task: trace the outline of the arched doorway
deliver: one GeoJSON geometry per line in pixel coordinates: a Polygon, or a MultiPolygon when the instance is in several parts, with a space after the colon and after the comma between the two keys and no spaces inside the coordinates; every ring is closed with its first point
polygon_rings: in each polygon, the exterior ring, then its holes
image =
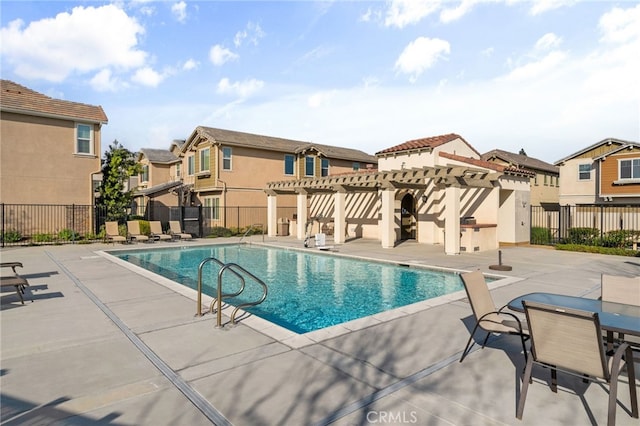
{"type": "Polygon", "coordinates": [[[401,227],[400,240],[416,239],[416,226],[415,203],[414,197],[410,194],[406,194],[402,199],[401,204],[401,227]]]}

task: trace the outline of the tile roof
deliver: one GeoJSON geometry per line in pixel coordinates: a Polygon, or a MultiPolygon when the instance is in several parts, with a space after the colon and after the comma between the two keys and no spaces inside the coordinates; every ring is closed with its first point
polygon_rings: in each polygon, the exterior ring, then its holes
{"type": "Polygon", "coordinates": [[[180,159],[170,151],[163,149],[158,149],[142,148],[139,153],[142,154],[152,163],[161,163],[168,164],[180,161],[180,159]]]}
{"type": "Polygon", "coordinates": [[[14,112],[28,115],[58,117],[73,120],[79,120],[106,124],[108,119],[101,106],[96,106],[70,101],[55,99],[8,80],[3,80],[0,80],[0,109],[3,111],[14,112]]]}
{"type": "MultiPolygon", "coordinates": [[[[267,136],[202,126],[198,126],[192,135],[187,141],[192,140],[194,135],[198,134],[203,137],[222,144],[232,145],[285,152],[296,153],[304,152],[311,149],[317,150],[327,158],[332,158],[369,163],[377,165],[377,158],[362,151],[358,150],[314,143],[267,136]]],[[[186,148],[188,144],[183,145],[186,148]]]]}
{"type": "Polygon", "coordinates": [[[445,152],[440,152],[438,156],[442,157],[488,169],[493,170],[507,174],[516,175],[523,175],[529,177],[534,177],[536,173],[531,171],[512,166],[507,167],[497,163],[479,159],[471,158],[445,152]]]}
{"type": "Polygon", "coordinates": [[[559,167],[535,158],[524,155],[512,153],[511,152],[495,149],[484,154],[482,154],[481,159],[488,161],[495,158],[500,159],[515,167],[519,168],[545,171],[559,174],[559,167]]]}
{"type": "Polygon", "coordinates": [[[466,140],[457,134],[453,133],[442,135],[418,139],[408,141],[403,143],[383,150],[376,153],[376,155],[401,152],[406,151],[426,149],[431,149],[452,141],[459,139],[469,146],[474,152],[477,152],[466,140]]]}

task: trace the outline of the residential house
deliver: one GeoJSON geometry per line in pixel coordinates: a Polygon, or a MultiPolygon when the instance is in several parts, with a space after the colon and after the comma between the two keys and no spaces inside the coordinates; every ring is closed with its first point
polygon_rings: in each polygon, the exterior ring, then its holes
{"type": "Polygon", "coordinates": [[[484,160],[494,162],[507,167],[513,167],[530,171],[536,174],[530,180],[530,202],[531,206],[541,206],[545,209],[556,210],[559,202],[559,167],[554,165],[526,155],[513,153],[497,149],[485,153],[480,157],[484,160]]]}
{"type": "MultiPolygon", "coordinates": [[[[266,214],[267,196],[265,189],[267,182],[279,179],[311,178],[377,168],[377,158],[358,150],[202,126],[198,126],[182,144],[173,144],[169,152],[161,153],[151,150],[142,150],[139,158],[141,163],[147,166],[147,186],[140,189],[139,194],[157,198],[161,194],[171,194],[173,199],[165,198],[163,203],[170,206],[203,206],[207,222],[204,229],[215,226],[234,227],[263,222],[266,214]],[[256,219],[239,219],[237,210],[231,215],[230,208],[244,208],[245,212],[254,213],[256,219]],[[162,179],[155,179],[164,172],[162,179]]],[[[295,207],[296,197],[283,197],[281,207],[295,207]]]]}
{"type": "Polygon", "coordinates": [[[267,184],[270,232],[275,219],[273,212],[282,194],[296,194],[298,221],[294,229],[298,239],[309,239],[309,223],[313,223],[314,216],[331,217],[334,223],[334,241],[341,244],[348,237],[377,238],[384,248],[390,248],[407,239],[427,244],[443,244],[445,253],[457,254],[463,251],[481,251],[495,249],[501,244],[529,244],[529,181],[534,172],[482,160],[480,154],[465,140],[456,133],[408,141],[376,153],[379,170],[366,174],[354,174],[274,182],[267,184]],[[320,197],[330,198],[332,203],[314,204],[314,199],[320,197]],[[311,204],[311,218],[305,215],[311,204]]]}
{"type": "Polygon", "coordinates": [[[560,184],[559,201],[561,205],[640,205],[640,143],[611,138],[607,138],[568,156],[554,163],[560,168],[560,184]]]}
{"type": "Polygon", "coordinates": [[[101,180],[101,127],[109,121],[102,107],[53,98],[8,80],[0,80],[0,202],[4,204],[4,225],[6,229],[19,229],[23,235],[31,235],[45,229],[61,229],[73,228],[77,231],[95,232],[90,211],[94,204],[95,191],[101,180]],[[63,213],[26,208],[26,205],[67,205],[63,213]],[[79,226],[79,218],[88,218],[85,223],[79,226]]]}

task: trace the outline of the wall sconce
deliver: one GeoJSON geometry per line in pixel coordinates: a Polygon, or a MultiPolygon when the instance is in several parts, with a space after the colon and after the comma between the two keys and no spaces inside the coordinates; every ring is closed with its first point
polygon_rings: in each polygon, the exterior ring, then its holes
{"type": "Polygon", "coordinates": [[[525,208],[526,208],[527,204],[527,203],[526,201],[522,201],[522,207],[525,208]]]}
{"type": "Polygon", "coordinates": [[[427,195],[422,195],[421,199],[423,203],[426,203],[428,199],[427,195]]]}

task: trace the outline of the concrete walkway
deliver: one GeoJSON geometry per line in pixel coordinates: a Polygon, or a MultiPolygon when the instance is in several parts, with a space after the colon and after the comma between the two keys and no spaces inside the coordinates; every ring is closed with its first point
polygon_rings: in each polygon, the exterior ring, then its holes
{"type": "MultiPolygon", "coordinates": [[[[222,425],[373,425],[402,424],[433,425],[577,425],[606,424],[608,388],[560,374],[558,394],[549,391],[549,370],[538,369],[528,395],[523,421],[514,418],[524,361],[518,338],[507,336],[490,338],[488,348],[472,352],[463,363],[457,362],[473,325],[470,306],[460,293],[451,298],[362,321],[306,336],[294,336],[251,317],[235,326],[215,329],[215,315],[196,316],[195,294],[150,274],[141,274],[98,253],[103,250],[119,249],[119,245],[78,245],[2,248],[1,261],[21,261],[25,267],[18,271],[32,283],[23,306],[14,292],[1,293],[1,424],[222,425]]],[[[536,290],[589,297],[599,296],[600,273],[640,276],[640,259],[556,251],[543,248],[503,248],[503,262],[513,267],[506,285],[491,290],[496,304],[501,306],[516,296],[536,290]]],[[[456,269],[485,271],[499,260],[497,251],[446,257],[441,247],[404,243],[393,249],[382,249],[377,241],[355,240],[335,248],[339,254],[456,269]]],[[[617,425],[638,425],[630,415],[627,379],[624,375],[618,393],[617,425]]],[[[273,238],[265,242],[302,249],[302,243],[292,238],[273,238]]],[[[139,244],[127,248],[177,246],[184,243],[139,244]]],[[[233,241],[200,239],[183,245],[207,244],[233,241]]]]}

